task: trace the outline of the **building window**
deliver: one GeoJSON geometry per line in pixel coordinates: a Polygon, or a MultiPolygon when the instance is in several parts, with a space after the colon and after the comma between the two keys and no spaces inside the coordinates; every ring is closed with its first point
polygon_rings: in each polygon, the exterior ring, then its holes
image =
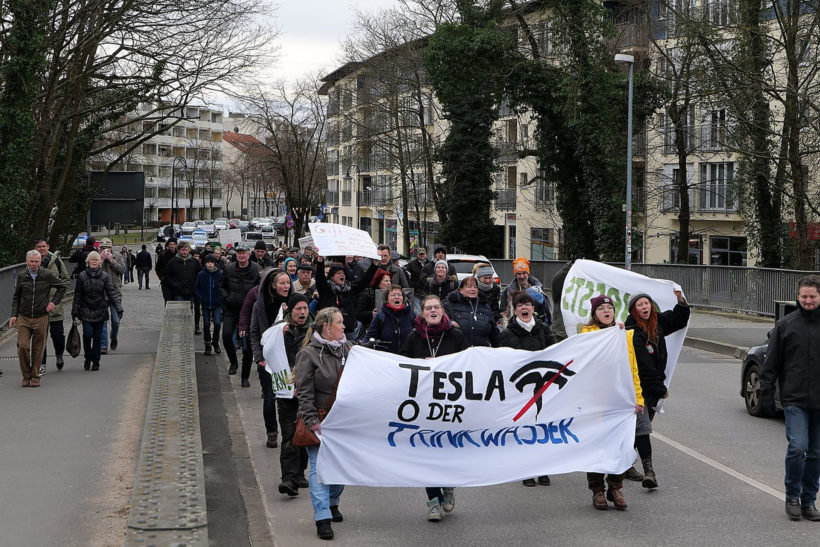
{"type": "Polygon", "coordinates": [[[531,250],[530,254],[531,260],[555,260],[553,237],[552,229],[548,228],[531,228],[530,232],[531,250]]]}
{"type": "Polygon", "coordinates": [[[727,162],[723,163],[707,163],[701,164],[700,177],[700,211],[715,211],[734,212],[736,209],[733,198],[732,187],[734,168],[734,162],[727,162]]]}
{"type": "Polygon", "coordinates": [[[536,186],[536,208],[542,208],[554,202],[555,196],[555,186],[554,182],[540,178],[538,178],[536,186]]]}
{"type": "Polygon", "coordinates": [[[737,266],[747,266],[747,239],[743,237],[711,236],[710,241],[710,265],[737,266]]]}
{"type": "MultiPolygon", "coordinates": [[[[687,263],[696,265],[703,264],[703,245],[702,236],[696,235],[698,236],[690,236],[688,247],[688,254],[687,263]]],[[[670,263],[677,263],[677,249],[678,237],[673,235],[670,239],[670,263]]]]}
{"type": "Polygon", "coordinates": [[[726,109],[716,109],[707,112],[703,120],[701,140],[701,148],[705,150],[719,150],[725,147],[727,132],[727,116],[726,109]]]}

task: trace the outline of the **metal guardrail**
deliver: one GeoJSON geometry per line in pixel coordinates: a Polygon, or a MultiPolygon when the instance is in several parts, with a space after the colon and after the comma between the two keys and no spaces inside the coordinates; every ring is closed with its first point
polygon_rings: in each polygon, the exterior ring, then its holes
{"type": "Polygon", "coordinates": [[[164,312],[154,368],[125,540],[125,546],[146,545],[171,545],[208,546],[206,501],[193,340],[193,320],[190,304],[183,302],[168,302],[164,312]]]}
{"type": "MultiPolygon", "coordinates": [[[[681,285],[688,300],[694,306],[761,315],[772,317],[776,315],[776,301],[791,301],[795,299],[798,281],[807,274],[817,272],[791,270],[722,266],[670,264],[633,264],[633,271],[654,278],[671,280],[681,285]]],[[[552,277],[565,265],[567,261],[530,261],[530,272],[543,283],[545,290],[550,290],[552,277]]],[[[490,259],[503,284],[509,283],[513,279],[512,260],[490,259]]],[[[623,267],[623,263],[608,263],[617,267],[623,267]]]]}

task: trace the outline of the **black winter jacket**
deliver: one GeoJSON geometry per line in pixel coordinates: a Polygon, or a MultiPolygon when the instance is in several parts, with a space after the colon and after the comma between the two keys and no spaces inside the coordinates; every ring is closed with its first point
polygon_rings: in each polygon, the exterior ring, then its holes
{"type": "Polygon", "coordinates": [[[87,267],[78,277],[75,287],[71,318],[78,318],[82,321],[92,323],[106,321],[109,317],[109,301],[113,303],[120,317],[123,311],[120,297],[107,273],[101,270],[97,276],[92,275],[87,267]]]}
{"type": "Polygon", "coordinates": [[[425,282],[424,291],[427,295],[437,295],[443,304],[448,295],[452,292],[457,290],[458,286],[457,275],[452,275],[447,277],[443,283],[437,284],[434,276],[428,277],[425,282]]]}
{"type": "Polygon", "coordinates": [[[411,305],[407,304],[399,311],[394,310],[385,304],[372,321],[365,335],[365,339],[374,338],[386,343],[388,352],[398,354],[404,341],[414,329],[414,321],[416,316],[411,305]]]}
{"type": "Polygon", "coordinates": [[[529,332],[518,323],[515,317],[510,319],[506,329],[500,334],[498,346],[531,351],[540,351],[552,345],[555,341],[549,327],[537,318],[534,328],[529,332]]]}
{"type": "Polygon", "coordinates": [[[493,315],[494,320],[498,323],[501,318],[500,300],[501,288],[496,282],[487,290],[478,288],[485,297],[493,315]]]}
{"type": "Polygon", "coordinates": [[[399,353],[407,357],[423,359],[429,357],[434,357],[429,349],[438,347],[436,357],[453,354],[466,349],[469,347],[467,340],[460,328],[452,327],[442,334],[443,339],[436,338],[428,341],[424,339],[418,331],[414,329],[406,339],[399,353]]]}
{"type": "Polygon", "coordinates": [[[484,295],[479,291],[477,298],[471,301],[458,291],[454,291],[449,294],[443,303],[444,309],[451,321],[458,323],[458,328],[465,334],[469,346],[489,346],[496,347],[498,343],[498,338],[500,331],[493,318],[492,311],[487,303],[484,295]]]}
{"type": "Polygon", "coordinates": [[[263,360],[263,348],[261,339],[264,332],[275,323],[283,303],[286,307],[288,297],[292,294],[292,287],[287,297],[282,297],[277,293],[271,294],[271,284],[276,276],[273,272],[280,273],[275,270],[268,268],[262,275],[256,300],[253,305],[249,330],[250,334],[250,340],[254,361],[258,363],[263,360]],[[276,314],[271,317],[269,312],[276,314]]]}
{"type": "Polygon", "coordinates": [[[141,269],[146,269],[150,270],[152,266],[152,258],[151,253],[145,250],[139,252],[136,256],[135,263],[136,268],[141,269]]]}
{"type": "Polygon", "coordinates": [[[254,263],[250,262],[246,268],[240,268],[236,262],[226,265],[220,280],[220,290],[222,298],[222,306],[224,311],[238,316],[241,310],[245,297],[250,290],[259,283],[260,277],[260,269],[258,265],[254,263]]]}
{"type": "Polygon", "coordinates": [[[190,298],[194,296],[197,277],[202,268],[199,260],[190,256],[185,259],[178,255],[172,259],[168,263],[165,270],[165,279],[166,283],[171,289],[173,298],[177,297],[190,298]]]}
{"type": "Polygon", "coordinates": [[[798,309],[777,321],[770,335],[766,359],[761,377],[761,397],[763,404],[769,408],[774,408],[775,381],[779,383],[782,406],[795,406],[806,409],[820,409],[820,309],[806,310],[798,305],[798,309]]]}
{"type": "Polygon", "coordinates": [[[328,282],[325,272],[324,263],[318,263],[316,270],[316,288],[319,296],[316,311],[329,307],[338,307],[343,315],[346,333],[351,333],[355,331],[357,326],[357,305],[360,294],[372,278],[377,266],[375,260],[368,269],[358,281],[350,282],[350,291],[335,293],[328,282]]]}
{"type": "Polygon", "coordinates": [[[166,269],[168,264],[176,255],[176,251],[171,251],[166,249],[158,256],[155,265],[155,271],[160,281],[164,281],[166,273],[166,269]]]}
{"type": "Polygon", "coordinates": [[[679,303],[672,309],[659,314],[658,321],[658,340],[656,344],[650,342],[647,335],[641,329],[637,328],[637,323],[631,315],[627,318],[625,325],[627,329],[634,329],[633,342],[641,386],[648,408],[654,407],[656,402],[666,394],[667,389],[664,383],[666,378],[665,373],[668,355],[665,336],[686,327],[691,313],[688,305],[679,303]]]}

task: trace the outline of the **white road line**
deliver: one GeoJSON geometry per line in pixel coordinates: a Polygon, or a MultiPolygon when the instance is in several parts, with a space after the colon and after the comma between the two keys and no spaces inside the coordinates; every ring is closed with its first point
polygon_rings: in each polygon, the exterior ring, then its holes
{"type": "Polygon", "coordinates": [[[731,476],[780,500],[785,502],[785,494],[766,485],[716,461],[695,450],[689,448],[660,434],[653,432],[652,436],[663,442],[708,465],[731,476]]]}

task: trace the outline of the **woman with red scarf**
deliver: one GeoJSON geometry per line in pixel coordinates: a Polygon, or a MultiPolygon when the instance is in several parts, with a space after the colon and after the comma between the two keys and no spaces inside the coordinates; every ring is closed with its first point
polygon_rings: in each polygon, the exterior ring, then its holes
{"type": "MultiPolygon", "coordinates": [[[[384,343],[386,351],[398,354],[403,344],[413,330],[416,316],[412,306],[406,300],[401,285],[392,285],[387,293],[385,302],[371,323],[365,335],[365,340],[376,339],[384,343]]],[[[388,274],[387,279],[391,279],[388,274]]]]}
{"type": "MultiPolygon", "coordinates": [[[[445,313],[440,298],[434,295],[429,295],[421,302],[422,314],[415,319],[415,327],[405,341],[400,352],[403,355],[411,358],[426,359],[456,353],[469,347],[467,340],[462,331],[452,325],[450,320],[445,313]]],[[[454,488],[438,487],[428,487],[427,520],[433,522],[441,521],[443,511],[448,514],[455,508],[454,488]]]]}

